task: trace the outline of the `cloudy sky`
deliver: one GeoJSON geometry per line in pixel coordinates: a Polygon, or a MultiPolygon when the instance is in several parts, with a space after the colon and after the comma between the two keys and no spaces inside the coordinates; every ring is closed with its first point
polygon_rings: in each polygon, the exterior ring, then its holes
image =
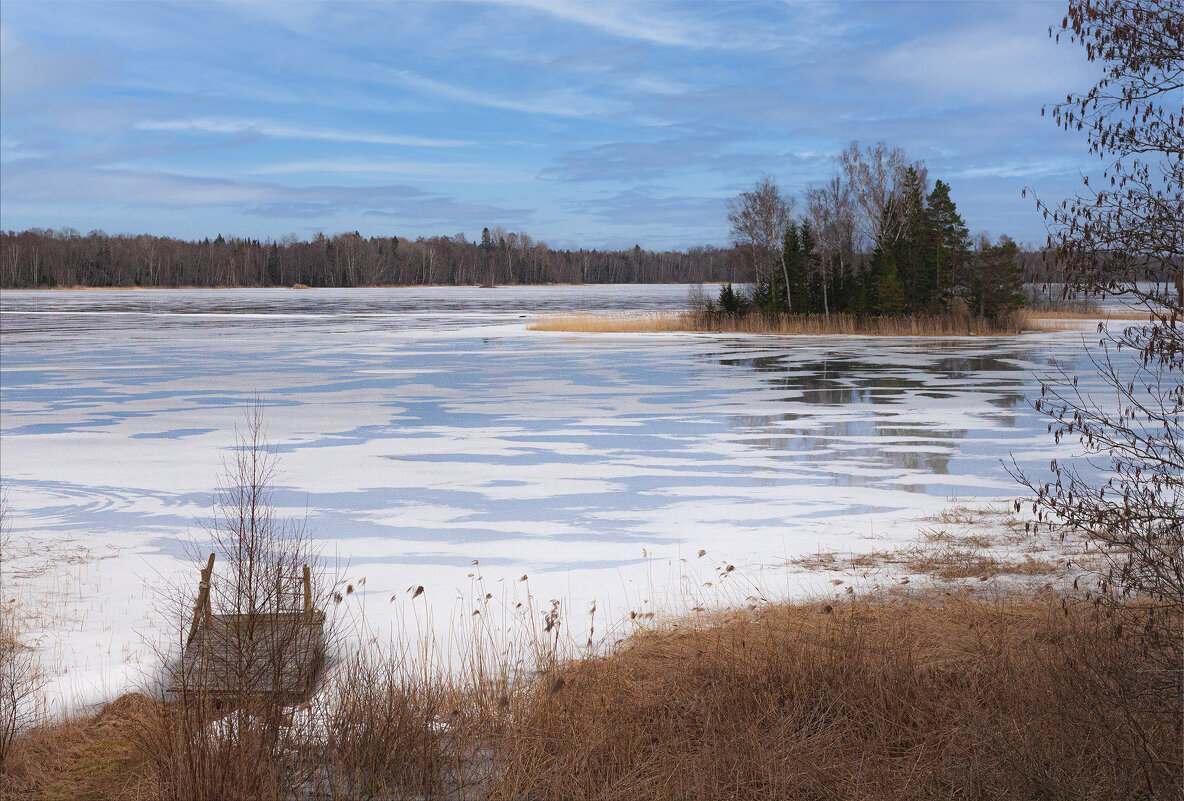
{"type": "Polygon", "coordinates": [[[220,233],[263,238],[358,230],[365,235],[478,234],[484,225],[523,230],[553,245],[681,247],[727,243],[726,200],[768,172],[792,195],[832,175],[835,154],[852,140],[901,146],[947,182],[971,229],[1043,242],[1043,229],[1025,185],[1048,197],[1064,197],[1091,166],[1083,142],[1040,117],[1040,106],[1089,85],[1091,73],[1077,47],[1048,40],[1048,25],[1059,23],[1065,4],[1036,2],[572,2],[562,0],[450,3],[81,3],[5,1],[0,8],[0,228],[69,227],[199,238],[220,233]]]}

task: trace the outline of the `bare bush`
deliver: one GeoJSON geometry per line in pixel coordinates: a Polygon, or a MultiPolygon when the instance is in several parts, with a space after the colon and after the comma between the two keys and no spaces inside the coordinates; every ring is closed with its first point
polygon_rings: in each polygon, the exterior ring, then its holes
{"type": "Polygon", "coordinates": [[[1063,375],[1046,382],[1037,408],[1050,418],[1049,428],[1056,439],[1078,438],[1087,458],[1053,461],[1049,482],[1020,474],[1021,481],[1033,492],[1038,519],[1056,527],[1083,532],[1108,560],[1098,587],[1106,594],[1139,595],[1178,611],[1184,604],[1184,337],[1184,113],[1179,101],[1184,87],[1184,9],[1178,0],[1072,0],[1059,29],[1049,35],[1083,45],[1088,60],[1099,64],[1103,77],[1084,95],[1072,95],[1052,109],[1053,119],[1067,131],[1085,131],[1090,151],[1102,160],[1101,180],[1086,178],[1080,194],[1056,205],[1037,201],[1049,225],[1049,252],[1055,254],[1064,275],[1066,297],[1116,296],[1143,311],[1145,323],[1114,331],[1099,326],[1099,348],[1089,354],[1107,392],[1097,397],[1080,390],[1076,376],[1063,375]]]}
{"type": "Polygon", "coordinates": [[[10,579],[6,574],[6,562],[11,562],[12,544],[10,527],[11,511],[6,490],[0,487],[0,775],[4,774],[10,752],[17,736],[36,723],[39,717],[36,700],[44,681],[44,674],[36,654],[23,643],[14,598],[10,597],[10,579]]]}
{"type": "Polygon", "coordinates": [[[202,574],[197,603],[190,607],[183,595],[173,598],[181,656],[166,669],[165,697],[176,702],[158,707],[159,713],[146,729],[144,743],[156,765],[162,797],[182,799],[280,798],[316,780],[320,723],[312,706],[297,714],[296,706],[312,694],[320,677],[331,633],[323,611],[337,591],[317,564],[318,557],[303,525],[277,516],[273,493],[277,461],[266,440],[261,403],[255,402],[238,434],[233,454],[226,460],[208,531],[211,553],[202,574]]]}
{"type": "Polygon", "coordinates": [[[448,678],[433,664],[412,665],[401,650],[386,652],[373,648],[358,652],[339,667],[334,675],[326,714],[328,786],[336,797],[359,798],[435,798],[444,796],[448,771],[453,767],[458,749],[457,733],[448,729],[450,701],[455,697],[448,678]]]}

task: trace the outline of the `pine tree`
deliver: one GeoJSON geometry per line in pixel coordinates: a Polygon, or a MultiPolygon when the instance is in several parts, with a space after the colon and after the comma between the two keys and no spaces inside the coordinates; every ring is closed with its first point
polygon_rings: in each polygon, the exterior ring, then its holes
{"type": "MultiPolygon", "coordinates": [[[[906,309],[906,293],[899,274],[897,260],[898,252],[901,248],[899,239],[893,240],[885,240],[878,243],[873,251],[870,267],[862,275],[859,309],[860,313],[874,315],[896,315],[904,313],[906,309]]],[[[894,210],[896,201],[890,199],[885,205],[881,215],[886,219],[896,219],[897,214],[894,210]]]]}
{"type": "Polygon", "coordinates": [[[793,282],[791,289],[792,294],[798,299],[797,312],[802,313],[807,313],[815,311],[815,294],[810,291],[811,280],[815,271],[813,269],[815,242],[812,230],[808,221],[803,220],[800,227],[799,236],[799,249],[798,268],[796,273],[791,273],[790,277],[793,282]]]}
{"type": "Polygon", "coordinates": [[[900,196],[892,203],[897,208],[901,235],[891,242],[890,247],[905,301],[903,311],[914,312],[925,310],[932,311],[931,302],[935,293],[930,279],[931,271],[928,266],[931,236],[930,221],[924,201],[921,177],[915,167],[911,166],[906,169],[900,196]]]}
{"type": "Polygon", "coordinates": [[[873,270],[874,282],[872,286],[871,313],[888,316],[894,316],[904,314],[909,306],[904,285],[899,274],[894,248],[878,248],[873,254],[873,270]]]}
{"type": "Polygon", "coordinates": [[[740,295],[735,292],[732,284],[728,282],[721,287],[718,303],[720,310],[724,313],[736,316],[739,316],[745,309],[743,301],[740,295]]]}
{"type": "Polygon", "coordinates": [[[800,310],[801,296],[798,292],[797,275],[801,269],[801,246],[799,238],[798,228],[795,223],[790,222],[783,231],[781,246],[782,277],[784,282],[785,302],[785,309],[787,313],[795,313],[800,310]]]}
{"type": "Polygon", "coordinates": [[[977,261],[972,292],[972,306],[980,315],[993,319],[999,319],[1023,304],[1024,298],[1022,291],[1023,277],[1016,243],[1006,236],[1001,236],[997,245],[984,244],[977,261]]]}
{"type": "Polygon", "coordinates": [[[967,227],[950,196],[950,186],[938,179],[928,199],[928,216],[933,235],[931,265],[933,271],[932,284],[939,305],[944,306],[948,301],[950,292],[960,286],[966,286],[971,246],[967,227]]]}
{"type": "Polygon", "coordinates": [[[494,261],[492,236],[489,227],[484,227],[482,233],[480,247],[482,255],[483,265],[488,276],[487,282],[487,286],[491,287],[495,285],[493,273],[493,265],[494,261]]]}

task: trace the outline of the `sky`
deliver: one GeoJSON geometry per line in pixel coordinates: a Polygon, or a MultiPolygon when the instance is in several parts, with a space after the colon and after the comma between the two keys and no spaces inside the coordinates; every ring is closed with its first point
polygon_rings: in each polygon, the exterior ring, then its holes
{"type": "Polygon", "coordinates": [[[792,197],[836,174],[835,155],[853,140],[901,147],[946,182],[970,229],[1042,244],[1045,234],[1030,191],[1053,200],[1071,194],[1093,165],[1082,137],[1060,131],[1040,108],[1094,82],[1080,47],[1050,40],[1047,29],[1064,15],[1064,2],[578,2],[547,0],[454,3],[138,2],[119,3],[6,0],[0,6],[0,229],[58,228],[199,238],[223,235],[266,239],[357,231],[365,236],[478,235],[485,226],[524,231],[554,247],[642,247],[660,249],[729,244],[726,202],[767,173],[792,197]]]}

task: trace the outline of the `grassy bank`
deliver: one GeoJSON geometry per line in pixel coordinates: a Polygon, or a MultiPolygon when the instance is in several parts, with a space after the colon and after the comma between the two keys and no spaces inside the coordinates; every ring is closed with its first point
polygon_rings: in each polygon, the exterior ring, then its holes
{"type": "Polygon", "coordinates": [[[726,798],[1012,798],[1178,798],[1181,790],[1180,614],[1130,603],[1115,609],[1048,593],[993,597],[967,591],[932,590],[917,594],[883,594],[856,600],[774,605],[664,623],[626,638],[604,655],[537,663],[533,673],[489,653],[483,664],[503,667],[462,676],[414,667],[398,654],[369,654],[345,665],[305,714],[318,722],[262,748],[241,724],[227,750],[194,774],[193,746],[180,741],[178,705],[129,695],[89,718],[37,729],[18,740],[3,783],[5,798],[192,798],[213,787],[239,787],[241,797],[286,797],[294,781],[293,758],[305,766],[298,782],[336,798],[647,799],[726,798]]]}
{"type": "Polygon", "coordinates": [[[582,333],[660,333],[664,332],[802,335],[916,336],[930,337],[951,336],[991,336],[1017,334],[1027,331],[1056,331],[1075,327],[1075,323],[1086,321],[1134,322],[1147,319],[1136,311],[1122,312],[1082,311],[1069,310],[1041,311],[1021,309],[1000,320],[956,315],[915,315],[892,317],[862,317],[840,314],[825,315],[735,316],[687,311],[673,311],[621,314],[578,313],[549,315],[535,320],[528,328],[539,331],[582,333]]]}
{"type": "Polygon", "coordinates": [[[842,314],[822,315],[813,314],[768,316],[752,314],[740,317],[717,313],[671,311],[636,314],[557,314],[538,319],[530,325],[531,330],[588,333],[635,333],[688,332],[798,335],[927,336],[983,336],[1013,334],[1040,329],[1037,318],[1025,311],[1015,312],[1000,320],[956,315],[916,315],[889,317],[862,317],[842,314]]]}
{"type": "Polygon", "coordinates": [[[1162,665],[1117,631],[1117,623],[1092,607],[1048,596],[982,601],[966,595],[931,595],[835,604],[782,605],[726,616],[710,627],[683,626],[637,636],[612,655],[568,665],[526,699],[504,744],[499,797],[636,798],[1133,798],[1149,791],[1170,798],[1180,789],[1180,710],[1178,690],[1151,678],[1162,665]]]}

